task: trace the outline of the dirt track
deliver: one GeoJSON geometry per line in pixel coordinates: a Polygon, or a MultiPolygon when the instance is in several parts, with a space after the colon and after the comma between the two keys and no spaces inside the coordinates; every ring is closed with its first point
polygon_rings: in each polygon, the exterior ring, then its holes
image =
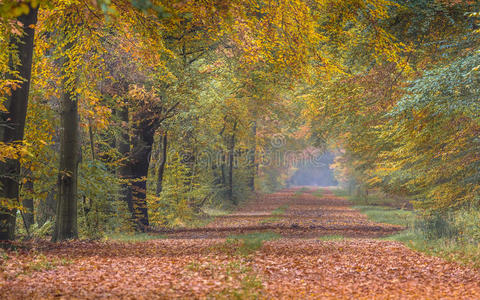
{"type": "Polygon", "coordinates": [[[232,234],[268,231],[282,234],[282,236],[292,238],[314,238],[326,235],[340,235],[348,237],[377,237],[392,234],[403,229],[402,227],[388,224],[378,224],[367,220],[366,216],[351,208],[349,203],[345,200],[334,196],[331,191],[324,190],[321,197],[313,195],[312,190],[306,191],[297,189],[284,190],[274,194],[258,196],[255,200],[250,202],[231,215],[218,217],[204,228],[182,229],[160,233],[168,233],[171,238],[214,238],[225,237],[232,234]]]}
{"type": "Polygon", "coordinates": [[[396,242],[377,240],[371,238],[393,233],[401,229],[396,226],[374,223],[350,207],[346,201],[326,191],[322,197],[287,189],[280,193],[261,197],[229,216],[219,217],[204,229],[182,230],[169,233],[168,238],[138,243],[90,242],[76,242],[58,245],[48,244],[34,252],[11,254],[11,259],[3,261],[0,280],[0,297],[7,299],[56,298],[91,298],[168,299],[173,298],[192,299],[249,299],[253,298],[280,299],[408,299],[480,299],[480,272],[417,253],[396,242]],[[237,244],[230,244],[222,238],[234,234],[263,231],[280,233],[282,238],[266,242],[259,250],[248,255],[235,254],[237,244]],[[40,256],[58,264],[48,269],[30,270],[32,258],[40,256]],[[325,235],[342,235],[350,238],[334,241],[325,241],[317,238],[325,235]]]}

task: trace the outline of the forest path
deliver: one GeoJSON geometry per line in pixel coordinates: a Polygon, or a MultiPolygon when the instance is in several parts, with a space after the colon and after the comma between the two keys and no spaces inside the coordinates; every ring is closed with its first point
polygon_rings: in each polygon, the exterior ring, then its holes
{"type": "Polygon", "coordinates": [[[229,215],[216,217],[214,221],[201,228],[187,228],[161,232],[172,238],[222,238],[234,234],[243,234],[257,232],[272,232],[280,234],[286,238],[316,238],[327,235],[339,235],[347,237],[378,237],[392,234],[404,229],[403,227],[389,224],[379,224],[368,220],[366,216],[355,210],[347,200],[336,196],[328,189],[312,189],[306,187],[288,189],[272,194],[259,195],[229,215]]]}
{"type": "Polygon", "coordinates": [[[183,230],[169,233],[167,238],[135,243],[79,241],[61,244],[47,244],[29,252],[9,253],[9,259],[1,258],[0,299],[95,299],[99,298],[154,299],[380,299],[480,299],[480,272],[412,251],[397,242],[372,239],[402,229],[396,226],[374,223],[352,208],[348,202],[326,190],[316,192],[294,189],[260,197],[228,216],[220,217],[203,229],[183,230]],[[340,235],[347,238],[326,241],[320,236],[340,235]],[[258,242],[262,237],[266,239],[263,244],[258,242]]]}

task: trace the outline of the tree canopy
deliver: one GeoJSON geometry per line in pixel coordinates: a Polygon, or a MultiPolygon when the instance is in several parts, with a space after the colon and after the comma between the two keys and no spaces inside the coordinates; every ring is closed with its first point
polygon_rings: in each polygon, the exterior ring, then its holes
{"type": "Polygon", "coordinates": [[[0,108],[2,116],[0,150],[2,239],[13,239],[16,226],[30,235],[30,229],[56,224],[53,238],[57,240],[100,235],[104,232],[129,229],[140,231],[167,226],[188,226],[208,205],[236,205],[254,191],[273,191],[286,184],[297,166],[291,162],[319,157],[326,148],[337,156],[334,165],[340,183],[360,192],[375,188],[393,195],[411,197],[418,209],[428,212],[455,209],[467,205],[479,205],[480,138],[478,87],[480,60],[478,53],[478,4],[473,1],[302,0],[168,1],[154,0],[34,1],[3,1],[0,10],[0,108]],[[297,156],[292,160],[286,159],[292,152],[297,156]]]}

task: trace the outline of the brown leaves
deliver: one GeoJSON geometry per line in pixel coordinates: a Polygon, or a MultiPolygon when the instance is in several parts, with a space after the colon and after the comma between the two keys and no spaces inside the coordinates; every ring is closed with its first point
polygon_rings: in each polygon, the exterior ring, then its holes
{"type": "Polygon", "coordinates": [[[1,298],[16,299],[74,298],[87,299],[105,298],[166,299],[177,298],[264,299],[321,299],[328,298],[381,299],[400,298],[404,299],[433,298],[472,299],[480,297],[480,275],[478,271],[414,252],[397,242],[383,241],[362,238],[324,241],[315,238],[305,239],[333,232],[345,236],[375,236],[379,234],[365,229],[371,227],[380,228],[380,235],[386,233],[388,226],[369,222],[364,216],[350,209],[346,202],[327,193],[321,199],[308,193],[299,193],[288,191],[257,199],[230,217],[219,218],[209,226],[209,230],[185,231],[171,234],[169,239],[134,243],[77,241],[59,244],[40,242],[33,244],[34,249],[0,253],[0,282],[1,298]],[[239,255],[232,251],[225,251],[225,240],[216,238],[244,231],[250,226],[264,226],[258,220],[272,217],[271,212],[281,205],[289,205],[273,224],[285,238],[264,242],[263,247],[247,255],[239,255]],[[309,228],[310,220],[320,220],[325,228],[320,230],[309,228]],[[287,227],[294,222],[299,228],[287,227]],[[345,224],[349,224],[349,230],[342,229],[345,224]]]}

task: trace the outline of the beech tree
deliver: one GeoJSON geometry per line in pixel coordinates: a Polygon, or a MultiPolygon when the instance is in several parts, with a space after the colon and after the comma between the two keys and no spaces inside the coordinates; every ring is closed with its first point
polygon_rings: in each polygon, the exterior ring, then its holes
{"type": "MultiPolygon", "coordinates": [[[[18,143],[20,147],[24,136],[25,119],[26,119],[32,67],[35,27],[37,20],[38,6],[27,3],[20,3],[17,20],[19,24],[14,26],[9,36],[10,43],[7,47],[12,50],[6,53],[9,53],[10,79],[14,81],[11,87],[6,100],[3,104],[5,110],[1,112],[2,125],[0,128],[0,136],[3,144],[18,143]]],[[[0,208],[0,240],[9,240],[14,239],[15,231],[16,210],[19,205],[18,201],[19,195],[20,169],[19,154],[9,158],[0,164],[0,176],[1,187],[0,196],[4,204],[0,208]]]]}

